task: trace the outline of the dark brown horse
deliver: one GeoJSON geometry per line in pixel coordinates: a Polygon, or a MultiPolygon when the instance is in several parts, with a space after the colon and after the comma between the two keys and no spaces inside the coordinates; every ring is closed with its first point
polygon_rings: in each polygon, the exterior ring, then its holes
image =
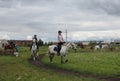
{"type": "Polygon", "coordinates": [[[15,44],[13,42],[9,42],[11,43],[4,45],[4,53],[7,54],[14,54],[15,48],[15,44]]]}

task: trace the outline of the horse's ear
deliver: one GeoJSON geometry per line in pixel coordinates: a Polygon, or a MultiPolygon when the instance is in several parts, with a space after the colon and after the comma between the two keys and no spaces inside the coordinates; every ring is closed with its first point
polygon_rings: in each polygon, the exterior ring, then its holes
{"type": "Polygon", "coordinates": [[[68,42],[67,42],[65,43],[63,44],[66,45],[67,45],[68,42]]]}
{"type": "Polygon", "coordinates": [[[70,42],[67,42],[67,44],[70,44],[70,42]]]}

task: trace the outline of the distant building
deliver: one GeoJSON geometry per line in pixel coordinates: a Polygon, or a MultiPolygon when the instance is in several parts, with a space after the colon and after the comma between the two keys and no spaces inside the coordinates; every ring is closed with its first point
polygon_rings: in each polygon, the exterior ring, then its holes
{"type": "Polygon", "coordinates": [[[114,42],[119,42],[120,44],[120,40],[114,40],[114,42]]]}
{"type": "Polygon", "coordinates": [[[94,40],[92,41],[79,41],[78,44],[81,43],[84,45],[89,45],[89,43],[94,43],[98,44],[99,42],[103,42],[105,41],[100,41],[94,40]]]}
{"type": "Polygon", "coordinates": [[[114,44],[119,44],[120,46],[120,40],[114,40],[114,44]]]}
{"type": "Polygon", "coordinates": [[[18,45],[19,46],[27,46],[31,44],[32,42],[32,40],[8,40],[11,41],[18,45]]]}

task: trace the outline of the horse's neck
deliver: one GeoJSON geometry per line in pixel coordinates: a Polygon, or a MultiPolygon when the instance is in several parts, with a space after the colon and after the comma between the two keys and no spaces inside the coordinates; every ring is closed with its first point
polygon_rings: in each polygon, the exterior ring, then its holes
{"type": "Polygon", "coordinates": [[[36,45],[34,42],[32,46],[35,47],[36,45]]]}
{"type": "Polygon", "coordinates": [[[63,44],[61,48],[62,52],[63,50],[66,51],[70,48],[69,47],[68,44],[63,44]]]}
{"type": "Polygon", "coordinates": [[[36,50],[37,48],[36,44],[34,43],[33,42],[32,49],[32,50],[36,50]]]}
{"type": "Polygon", "coordinates": [[[66,43],[61,46],[66,46],[68,49],[70,47],[70,43],[66,43]]]}

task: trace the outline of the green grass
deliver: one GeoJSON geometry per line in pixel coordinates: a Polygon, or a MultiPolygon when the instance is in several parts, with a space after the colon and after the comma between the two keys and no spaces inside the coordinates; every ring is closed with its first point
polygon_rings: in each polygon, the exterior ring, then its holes
{"type": "Polygon", "coordinates": [[[78,53],[74,53],[74,52],[70,50],[69,53],[69,62],[66,64],[60,64],[60,57],[56,56],[55,57],[53,61],[55,63],[51,64],[49,63],[49,59],[47,54],[46,57],[45,56],[43,60],[42,58],[42,62],[47,65],[56,67],[64,69],[71,71],[80,72],[78,73],[92,75],[96,76],[105,77],[117,77],[117,78],[119,77],[120,79],[120,53],[119,51],[113,52],[111,52],[107,50],[107,52],[105,51],[101,52],[97,51],[96,52],[81,50],[82,49],[77,49],[80,50],[76,52],[78,53]]]}
{"type": "MultiPolygon", "coordinates": [[[[72,75],[61,74],[58,72],[53,71],[51,70],[47,70],[43,68],[34,66],[35,65],[31,65],[28,61],[28,58],[30,58],[30,52],[29,48],[23,47],[21,47],[19,52],[20,54],[20,56],[16,58],[15,56],[8,56],[10,55],[4,56],[0,56],[0,81],[99,81],[101,80],[97,80],[91,77],[92,78],[80,77],[72,75]]],[[[39,53],[46,53],[47,47],[40,47],[39,53]]],[[[46,58],[46,62],[48,62],[47,57],[46,58]]]]}

